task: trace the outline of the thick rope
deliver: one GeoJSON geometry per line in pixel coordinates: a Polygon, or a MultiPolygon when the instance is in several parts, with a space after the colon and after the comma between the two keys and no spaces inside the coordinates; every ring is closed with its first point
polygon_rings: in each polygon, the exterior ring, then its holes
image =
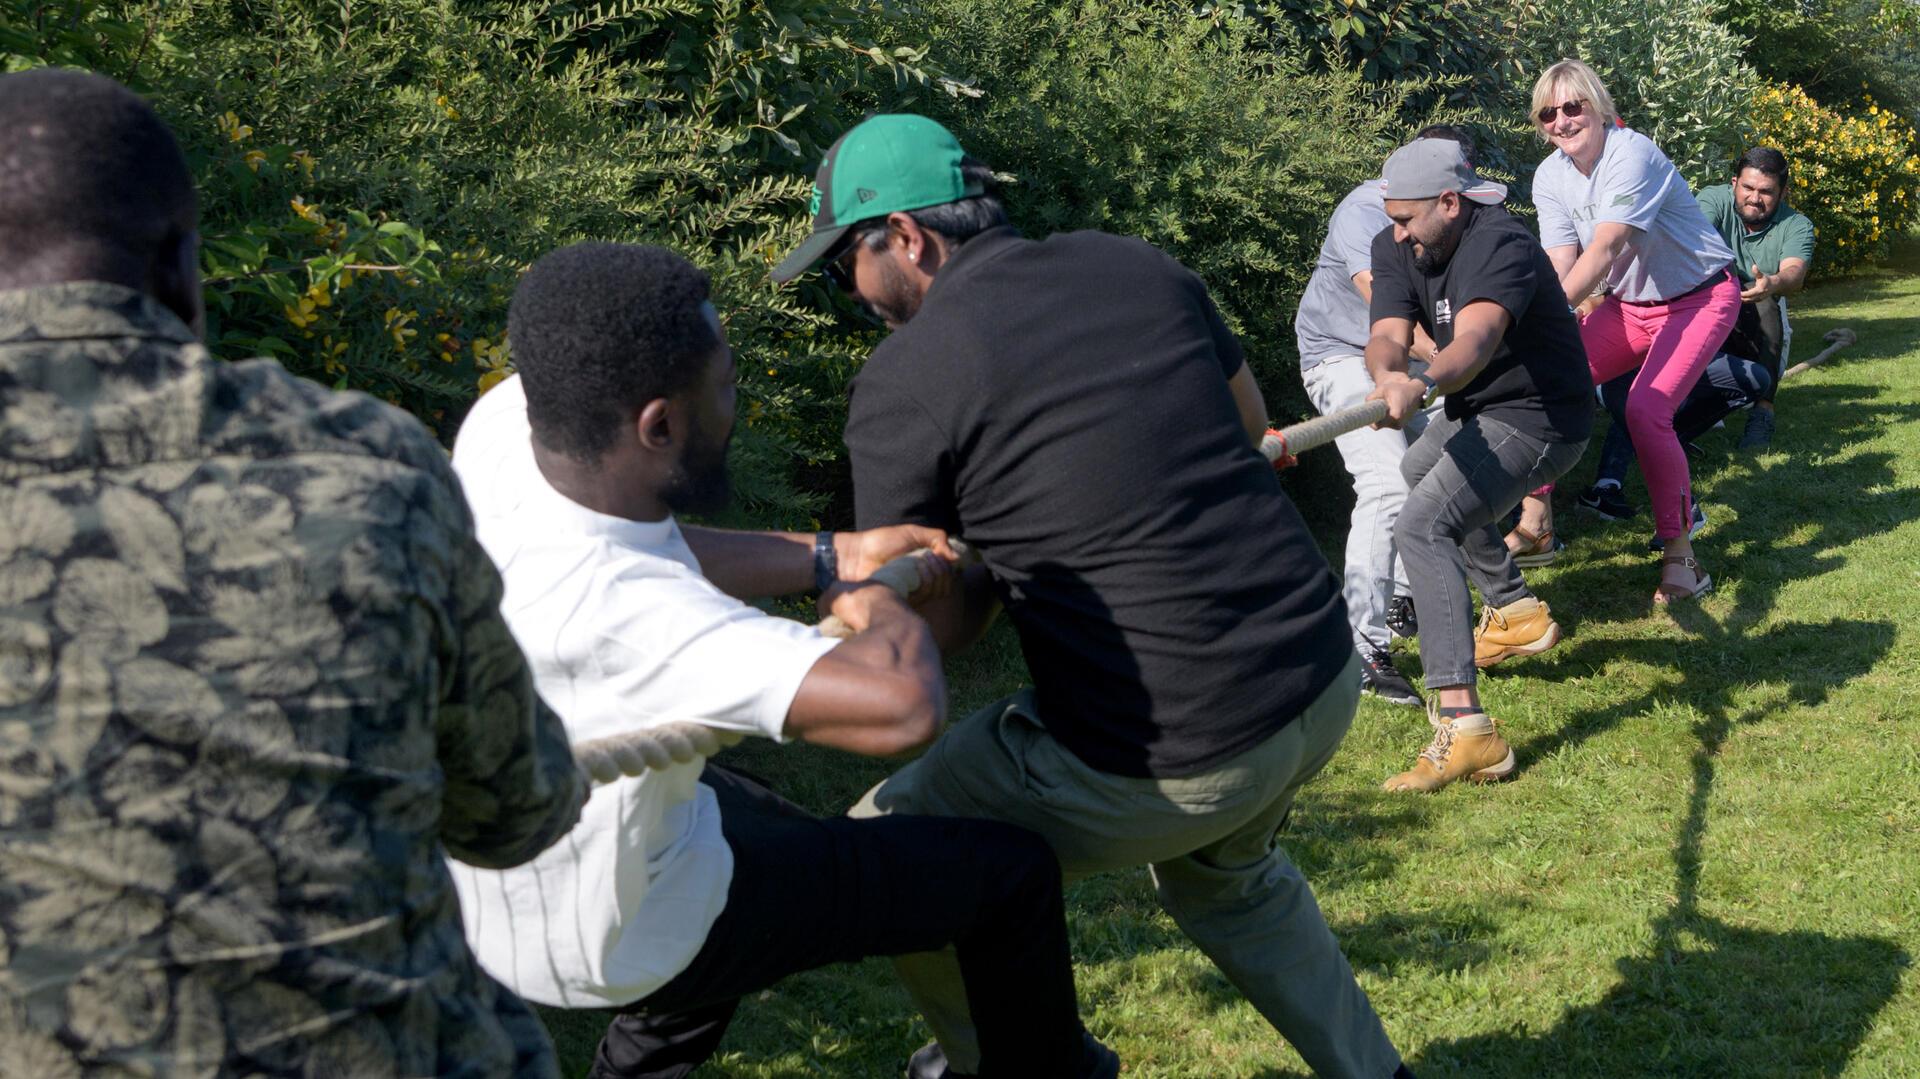
{"type": "Polygon", "coordinates": [[[575,759],[596,784],[605,784],[623,776],[637,776],[649,770],[657,770],[711,756],[743,739],[743,732],[715,728],[690,721],[676,721],[648,728],[579,743],[573,747],[575,759]]]}
{"type": "Polygon", "coordinates": [[[1857,339],[1855,333],[1845,327],[1829,331],[1823,338],[1830,343],[1827,347],[1810,359],[1794,365],[1785,370],[1780,377],[1780,382],[1824,363],[1840,350],[1854,343],[1857,339]]]}
{"type": "MultiPolygon", "coordinates": [[[[744,732],[710,727],[691,720],[682,720],[583,742],[573,746],[575,759],[596,784],[605,784],[624,776],[637,776],[649,771],[710,757],[744,739],[744,732]]],[[[921,587],[927,557],[941,557],[924,548],[886,562],[870,578],[889,586],[904,597],[921,587]]],[[[825,636],[841,638],[853,635],[844,622],[831,616],[820,623],[819,628],[825,636]]],[[[974,557],[962,540],[948,540],[954,551],[965,561],[974,557]]]]}
{"type": "Polygon", "coordinates": [[[1320,417],[1303,421],[1277,431],[1269,431],[1262,441],[1261,452],[1270,461],[1281,462],[1286,458],[1332,443],[1337,437],[1387,418],[1388,407],[1385,401],[1370,401],[1320,417]]]}

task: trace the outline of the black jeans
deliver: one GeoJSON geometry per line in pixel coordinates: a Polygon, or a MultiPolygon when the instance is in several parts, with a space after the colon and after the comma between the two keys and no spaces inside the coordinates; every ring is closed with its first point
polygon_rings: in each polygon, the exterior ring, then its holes
{"type": "Polygon", "coordinates": [[[652,994],[615,1015],[599,1047],[591,1079],[680,1079],[713,1054],[742,996],[768,987],[789,974],[872,956],[891,956],[955,946],[982,1044],[981,1076],[1072,1076],[1079,1072],[1083,1044],[1067,944],[1058,860],[1043,840],[1023,829],[997,822],[916,816],[861,820],[816,818],[750,780],[709,763],[702,780],[715,790],[721,811],[721,828],[736,861],[726,905],[690,966],[652,994]]]}
{"type": "MultiPolygon", "coordinates": [[[[1713,358],[1674,416],[1675,434],[1683,444],[1692,442],[1730,414],[1757,402],[1771,401],[1781,368],[1782,329],[1777,303],[1770,298],[1758,304],[1745,303],[1720,353],[1713,358]]],[[[1602,399],[1613,421],[1603,443],[1597,478],[1623,482],[1636,456],[1625,423],[1626,396],[1635,373],[1630,372],[1603,385],[1602,399]]]]}

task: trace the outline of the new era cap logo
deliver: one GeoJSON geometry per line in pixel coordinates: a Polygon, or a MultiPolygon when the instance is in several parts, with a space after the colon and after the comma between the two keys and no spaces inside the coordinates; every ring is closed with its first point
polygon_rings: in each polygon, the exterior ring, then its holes
{"type": "Polygon", "coordinates": [[[862,187],[856,189],[856,193],[858,200],[862,203],[869,202],[878,197],[879,193],[871,189],[862,187]]]}

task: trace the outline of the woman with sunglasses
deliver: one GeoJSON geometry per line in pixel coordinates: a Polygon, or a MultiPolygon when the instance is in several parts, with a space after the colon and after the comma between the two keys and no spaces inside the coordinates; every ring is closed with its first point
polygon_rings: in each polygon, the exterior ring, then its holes
{"type": "Polygon", "coordinates": [[[1581,320],[1581,336],[1595,386],[1637,369],[1625,406],[1628,430],[1643,467],[1658,536],[1665,541],[1661,580],[1653,600],[1662,604],[1705,594],[1713,582],[1695,558],[1689,537],[1692,508],[1688,462],[1673,429],[1673,416],[1734,324],[1740,304],[1740,286],[1729,269],[1734,255],[1701,210],[1686,182],[1652,140],[1622,124],[1612,99],[1596,73],[1582,61],[1567,59],[1548,67],[1532,89],[1532,117],[1538,134],[1556,149],[1535,171],[1533,190],[1542,242],[1571,304],[1578,305],[1605,286],[1606,297],[1581,320]]]}

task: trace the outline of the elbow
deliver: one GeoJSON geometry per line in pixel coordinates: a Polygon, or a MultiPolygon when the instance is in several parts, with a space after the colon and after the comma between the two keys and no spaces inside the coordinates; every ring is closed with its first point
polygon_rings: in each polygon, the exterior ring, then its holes
{"type": "Polygon", "coordinates": [[[942,684],[915,678],[904,679],[890,690],[888,708],[893,720],[875,733],[874,751],[879,755],[894,756],[911,752],[932,742],[943,729],[946,719],[946,701],[942,684]]]}

